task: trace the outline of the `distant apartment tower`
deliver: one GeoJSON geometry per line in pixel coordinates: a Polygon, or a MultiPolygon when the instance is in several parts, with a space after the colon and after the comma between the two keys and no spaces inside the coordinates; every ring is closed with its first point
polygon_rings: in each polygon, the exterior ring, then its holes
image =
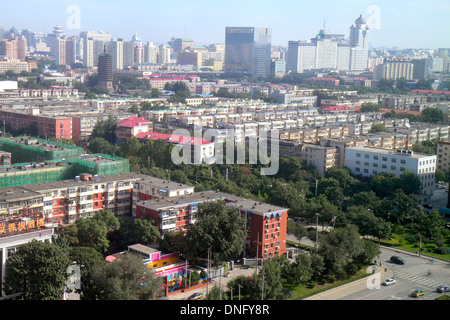
{"type": "Polygon", "coordinates": [[[0,42],[0,56],[3,55],[7,56],[10,59],[25,60],[26,56],[26,52],[27,44],[26,38],[23,36],[20,37],[11,39],[12,40],[5,39],[1,39],[0,42]]]}
{"type": "Polygon", "coordinates": [[[265,77],[270,74],[271,60],[271,28],[239,27],[226,27],[225,44],[225,56],[224,71],[227,73],[245,73],[252,74],[255,78],[260,76],[265,77]]]}
{"type": "Polygon", "coordinates": [[[382,64],[375,66],[373,76],[374,80],[386,79],[387,80],[396,80],[401,79],[412,80],[414,73],[414,65],[411,61],[395,60],[391,60],[393,61],[388,61],[382,64]]]}
{"type": "Polygon", "coordinates": [[[350,27],[350,71],[363,71],[367,69],[368,59],[369,36],[368,38],[369,29],[364,18],[360,14],[360,17],[355,20],[355,24],[350,27]]]}
{"type": "Polygon", "coordinates": [[[418,80],[424,79],[428,79],[429,61],[429,59],[414,59],[412,60],[413,68],[413,79],[418,80]]]}
{"type": "Polygon", "coordinates": [[[98,85],[102,87],[107,89],[108,91],[112,91],[113,89],[113,83],[112,60],[112,56],[107,53],[106,52],[106,48],[103,53],[104,54],[99,55],[98,60],[98,85]]]}
{"type": "Polygon", "coordinates": [[[446,172],[448,175],[450,172],[450,142],[439,141],[437,144],[437,170],[442,170],[446,172]]]}
{"type": "Polygon", "coordinates": [[[350,39],[344,39],[344,34],[336,34],[330,33],[324,28],[313,38],[309,40],[289,41],[288,46],[286,69],[291,72],[302,73],[306,70],[321,69],[328,69],[355,72],[361,72],[367,69],[368,65],[368,28],[364,19],[361,15],[350,28],[350,39]]]}
{"type": "Polygon", "coordinates": [[[111,41],[107,43],[107,52],[111,55],[112,61],[112,70],[115,71],[120,70],[124,68],[124,47],[123,42],[121,38],[116,38],[111,40],[111,41]]]}

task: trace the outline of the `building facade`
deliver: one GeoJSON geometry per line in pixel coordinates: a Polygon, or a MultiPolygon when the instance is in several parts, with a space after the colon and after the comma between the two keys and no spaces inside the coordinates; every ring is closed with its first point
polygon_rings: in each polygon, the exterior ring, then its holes
{"type": "Polygon", "coordinates": [[[227,73],[246,73],[251,74],[256,78],[260,76],[265,77],[270,74],[271,60],[271,29],[267,28],[241,27],[227,27],[225,37],[225,52],[224,71],[227,73]]]}
{"type": "Polygon", "coordinates": [[[404,150],[392,150],[370,147],[348,147],[345,152],[345,166],[354,174],[360,174],[367,177],[387,172],[393,174],[398,177],[409,170],[416,175],[420,180],[422,185],[421,200],[423,203],[427,203],[433,194],[435,179],[435,174],[437,163],[436,155],[419,154],[412,151],[404,150]]]}
{"type": "Polygon", "coordinates": [[[265,259],[284,254],[286,250],[287,209],[265,203],[243,198],[229,194],[213,191],[205,191],[174,198],[157,199],[138,202],[136,204],[136,218],[140,218],[148,216],[154,219],[158,228],[162,234],[172,231],[181,231],[186,232],[189,225],[194,224],[197,220],[198,206],[209,201],[224,201],[225,205],[231,208],[238,210],[246,219],[246,226],[247,236],[244,254],[247,254],[265,259]]]}
{"type": "Polygon", "coordinates": [[[448,175],[450,172],[450,142],[438,141],[437,146],[437,170],[441,170],[445,171],[448,175]]]}

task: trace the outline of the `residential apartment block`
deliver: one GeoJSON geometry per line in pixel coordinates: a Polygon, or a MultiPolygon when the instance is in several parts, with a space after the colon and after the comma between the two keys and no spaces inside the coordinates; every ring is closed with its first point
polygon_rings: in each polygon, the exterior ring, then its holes
{"type": "Polygon", "coordinates": [[[259,252],[259,257],[266,259],[278,255],[284,254],[286,250],[286,241],[287,209],[265,203],[243,198],[229,194],[215,191],[206,191],[190,194],[178,197],[140,201],[136,202],[136,218],[140,218],[148,216],[154,219],[158,228],[162,234],[171,231],[187,231],[188,226],[197,222],[198,206],[209,201],[223,201],[228,207],[238,209],[240,213],[246,217],[246,222],[247,238],[245,246],[245,253],[254,256],[259,252]]]}
{"type": "Polygon", "coordinates": [[[448,175],[450,172],[450,142],[439,141],[437,144],[437,170],[442,170],[446,172],[448,175]]]}
{"type": "Polygon", "coordinates": [[[345,150],[345,167],[349,168],[353,174],[360,174],[367,177],[386,172],[391,173],[398,177],[407,171],[410,171],[420,178],[422,184],[421,201],[429,201],[433,193],[434,187],[435,174],[437,163],[436,155],[421,154],[406,150],[390,150],[364,146],[366,147],[350,147],[345,150]]]}

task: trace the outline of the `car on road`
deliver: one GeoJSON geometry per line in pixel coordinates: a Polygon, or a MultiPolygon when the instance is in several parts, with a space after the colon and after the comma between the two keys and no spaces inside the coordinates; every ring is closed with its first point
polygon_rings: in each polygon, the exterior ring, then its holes
{"type": "Polygon", "coordinates": [[[388,278],[390,279],[386,279],[383,283],[383,285],[388,286],[396,283],[396,280],[393,278],[388,278]]]}
{"type": "Polygon", "coordinates": [[[422,206],[425,208],[428,209],[433,209],[433,206],[430,204],[426,204],[422,206]]]}
{"type": "Polygon", "coordinates": [[[438,287],[436,291],[440,293],[450,292],[450,286],[444,285],[442,285],[438,287]]]}
{"type": "Polygon", "coordinates": [[[390,259],[391,262],[402,265],[405,264],[405,259],[404,261],[401,257],[397,256],[392,256],[390,259]]]}
{"type": "Polygon", "coordinates": [[[413,291],[411,295],[414,297],[418,297],[424,295],[425,293],[425,291],[418,289],[417,289],[413,291]]]}
{"type": "Polygon", "coordinates": [[[202,293],[194,293],[193,295],[189,296],[187,300],[200,300],[204,298],[202,297],[204,297],[202,293]]]}

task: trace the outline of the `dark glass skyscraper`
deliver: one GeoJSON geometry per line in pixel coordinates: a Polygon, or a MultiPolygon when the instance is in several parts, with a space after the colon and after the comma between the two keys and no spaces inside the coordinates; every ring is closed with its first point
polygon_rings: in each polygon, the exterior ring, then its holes
{"type": "Polygon", "coordinates": [[[271,29],[267,28],[241,27],[226,27],[225,46],[225,58],[224,71],[227,73],[246,73],[251,74],[256,78],[260,76],[266,77],[270,74],[271,58],[271,29]]]}

